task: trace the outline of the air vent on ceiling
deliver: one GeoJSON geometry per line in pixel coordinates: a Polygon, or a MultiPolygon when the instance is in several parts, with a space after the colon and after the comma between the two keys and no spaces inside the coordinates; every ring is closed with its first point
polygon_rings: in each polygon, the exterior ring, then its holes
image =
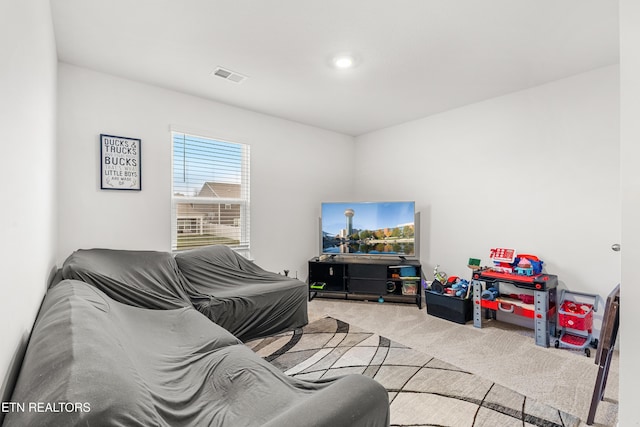
{"type": "Polygon", "coordinates": [[[215,76],[229,81],[238,84],[242,83],[248,77],[243,75],[221,67],[218,67],[211,73],[215,76]]]}

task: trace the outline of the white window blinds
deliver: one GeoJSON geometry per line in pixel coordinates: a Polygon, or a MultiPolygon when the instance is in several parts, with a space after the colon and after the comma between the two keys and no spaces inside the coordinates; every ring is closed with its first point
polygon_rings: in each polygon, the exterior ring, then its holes
{"type": "Polygon", "coordinates": [[[172,165],[172,251],[178,251],[202,246],[220,244],[226,245],[248,256],[250,247],[249,232],[249,145],[224,141],[172,131],[173,158],[172,165]]]}

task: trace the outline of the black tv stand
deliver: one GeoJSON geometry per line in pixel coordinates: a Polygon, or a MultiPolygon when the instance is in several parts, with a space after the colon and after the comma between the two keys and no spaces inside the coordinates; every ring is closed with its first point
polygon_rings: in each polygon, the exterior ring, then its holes
{"type": "Polygon", "coordinates": [[[374,259],[362,257],[352,257],[347,259],[333,256],[324,259],[314,258],[308,261],[309,271],[308,279],[309,291],[309,301],[316,297],[366,300],[380,302],[395,302],[414,303],[421,309],[422,293],[421,266],[419,260],[408,260],[402,256],[399,264],[396,258],[374,259]]]}

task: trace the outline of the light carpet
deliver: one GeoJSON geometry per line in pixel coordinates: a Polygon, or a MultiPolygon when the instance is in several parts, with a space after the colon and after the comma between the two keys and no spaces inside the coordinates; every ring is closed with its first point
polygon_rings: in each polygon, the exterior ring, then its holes
{"type": "Polygon", "coordinates": [[[246,344],[254,351],[287,374],[296,378],[313,380],[354,373],[361,374],[374,378],[388,390],[390,405],[392,426],[449,426],[454,427],[503,426],[578,427],[581,421],[574,416],[538,402],[523,395],[435,358],[378,335],[333,318],[328,317],[313,322],[301,329],[272,337],[251,341],[246,344]]]}

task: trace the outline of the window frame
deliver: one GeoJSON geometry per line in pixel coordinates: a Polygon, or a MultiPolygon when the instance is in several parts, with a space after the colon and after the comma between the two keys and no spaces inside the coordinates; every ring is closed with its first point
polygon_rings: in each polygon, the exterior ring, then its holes
{"type": "MultiPolygon", "coordinates": [[[[178,204],[207,205],[217,205],[224,209],[228,206],[239,205],[239,219],[234,220],[234,224],[239,221],[240,235],[239,243],[234,245],[221,243],[216,243],[225,245],[247,257],[250,257],[250,145],[245,143],[223,139],[174,128],[170,129],[171,146],[171,228],[171,252],[175,253],[203,246],[199,245],[178,248],[178,229],[191,228],[192,225],[180,227],[178,223],[178,204]],[[242,153],[240,165],[240,198],[184,196],[176,196],[175,191],[174,171],[175,151],[175,137],[186,136],[224,144],[228,144],[239,147],[242,153]]],[[[214,179],[204,182],[215,182],[214,179]]]]}

